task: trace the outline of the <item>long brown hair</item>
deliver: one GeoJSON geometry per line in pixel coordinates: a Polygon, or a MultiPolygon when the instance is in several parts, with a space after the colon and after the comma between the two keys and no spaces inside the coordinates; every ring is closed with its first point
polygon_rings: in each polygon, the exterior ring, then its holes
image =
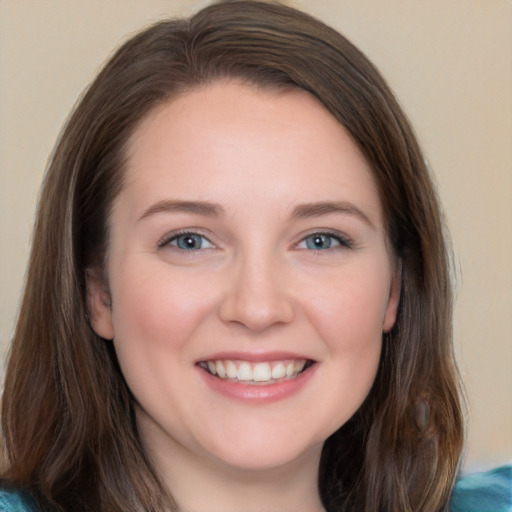
{"type": "Polygon", "coordinates": [[[119,369],[111,345],[98,337],[89,326],[86,299],[86,271],[103,263],[108,245],[107,221],[113,200],[122,188],[127,141],[145,116],[160,104],[180,93],[222,78],[236,78],[260,87],[301,88],[315,96],[345,127],[369,163],[380,194],[390,247],[401,264],[402,286],[398,318],[393,330],[384,336],[381,364],[374,386],[358,413],[325,442],[319,473],[319,490],[327,511],[437,511],[445,508],[458,466],[463,440],[463,423],[458,376],[452,349],[452,289],[444,226],[435,189],[412,130],[389,87],[369,60],[342,35],[306,14],[281,5],[249,1],[227,1],[205,8],[188,20],[162,21],[133,37],[116,52],[84,94],[64,128],[51,159],[41,193],[24,296],[11,349],[2,404],[2,422],[6,459],[3,477],[15,485],[28,489],[48,508],[112,512],[178,510],[162,487],[142,448],[135,421],[132,398],[119,369]]]}

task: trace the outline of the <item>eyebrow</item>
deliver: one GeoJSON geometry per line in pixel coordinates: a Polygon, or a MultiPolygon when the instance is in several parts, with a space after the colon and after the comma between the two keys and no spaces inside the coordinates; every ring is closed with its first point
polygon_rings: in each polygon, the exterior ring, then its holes
{"type": "Polygon", "coordinates": [[[172,212],[183,213],[190,213],[208,216],[221,216],[224,212],[224,208],[218,204],[202,201],[165,200],[155,203],[150,207],[140,216],[139,221],[158,213],[172,212]]]}
{"type": "MultiPolygon", "coordinates": [[[[367,215],[360,209],[350,202],[342,201],[329,201],[325,202],[306,203],[298,205],[292,210],[291,218],[307,218],[333,214],[346,214],[357,217],[364,221],[368,226],[374,227],[374,225],[367,215]]],[[[158,213],[174,212],[181,213],[192,213],[212,217],[219,216],[225,213],[224,208],[219,204],[203,201],[163,200],[154,204],[150,207],[140,216],[139,221],[158,213]]]]}
{"type": "Polygon", "coordinates": [[[343,214],[357,217],[363,221],[371,227],[375,227],[374,224],[366,214],[359,208],[350,202],[342,201],[330,201],[326,202],[319,202],[302,204],[295,207],[292,212],[292,218],[306,218],[334,214],[343,214]]]}

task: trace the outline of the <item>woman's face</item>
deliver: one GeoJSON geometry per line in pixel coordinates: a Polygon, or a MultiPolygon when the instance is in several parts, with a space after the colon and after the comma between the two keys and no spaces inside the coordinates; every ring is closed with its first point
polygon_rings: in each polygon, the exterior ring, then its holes
{"type": "Polygon", "coordinates": [[[130,141],[125,187],[116,200],[110,219],[110,244],[107,270],[109,298],[98,281],[89,280],[89,296],[94,328],[103,338],[113,338],[120,366],[137,404],[137,415],[144,442],[157,462],[194,460],[246,470],[269,469],[305,459],[317,465],[323,441],[351,417],[367,396],[377,371],[383,331],[390,330],[395,320],[400,287],[386,243],[380,200],[368,166],[342,126],[309,94],[300,90],[289,92],[265,91],[232,82],[220,82],[179,96],[150,114],[142,123],[130,141]]]}

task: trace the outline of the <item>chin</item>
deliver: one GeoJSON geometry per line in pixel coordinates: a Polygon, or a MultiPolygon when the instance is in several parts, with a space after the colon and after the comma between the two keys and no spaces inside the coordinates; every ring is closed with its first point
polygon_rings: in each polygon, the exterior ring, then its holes
{"type": "Polygon", "coordinates": [[[209,450],[215,459],[221,461],[227,466],[238,471],[246,471],[251,472],[268,471],[285,467],[298,463],[302,464],[306,461],[316,460],[316,468],[318,466],[324,441],[301,443],[293,443],[293,432],[288,432],[286,438],[274,438],[270,436],[253,438],[239,439],[235,442],[230,443],[228,447],[224,446],[218,446],[209,450]]]}

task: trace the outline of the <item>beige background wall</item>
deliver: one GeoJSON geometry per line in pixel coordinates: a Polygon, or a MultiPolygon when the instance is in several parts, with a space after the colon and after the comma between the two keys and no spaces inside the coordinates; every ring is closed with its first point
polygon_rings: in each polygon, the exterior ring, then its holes
{"type": "MultiPolygon", "coordinates": [[[[297,0],[286,2],[310,12],[339,29],[363,49],[387,77],[412,120],[438,181],[452,234],[459,271],[459,291],[456,312],[456,343],[471,405],[471,428],[466,467],[477,469],[512,460],[512,20],[512,1],[504,0],[297,0]]],[[[0,0],[0,348],[4,354],[13,326],[25,268],[35,204],[45,162],[62,123],[74,101],[112,49],[130,33],[163,16],[188,14],[208,2],[197,0],[0,0]]]]}

